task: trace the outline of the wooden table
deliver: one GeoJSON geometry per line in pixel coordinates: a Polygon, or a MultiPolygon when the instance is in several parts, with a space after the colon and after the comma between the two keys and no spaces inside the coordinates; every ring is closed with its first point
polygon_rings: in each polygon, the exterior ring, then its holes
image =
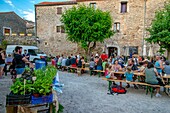
{"type": "MultiPolygon", "coordinates": [[[[163,76],[160,78],[167,79],[167,85],[170,85],[170,75],[165,75],[167,76],[163,76]]],[[[170,88],[164,88],[164,92],[168,95],[170,96],[170,88]]]]}
{"type": "MultiPolygon", "coordinates": [[[[146,75],[142,72],[134,72],[134,75],[140,76],[144,76],[146,75]]],[[[119,71],[117,72],[111,71],[115,74],[124,74],[126,72],[122,71],[119,71]]]]}

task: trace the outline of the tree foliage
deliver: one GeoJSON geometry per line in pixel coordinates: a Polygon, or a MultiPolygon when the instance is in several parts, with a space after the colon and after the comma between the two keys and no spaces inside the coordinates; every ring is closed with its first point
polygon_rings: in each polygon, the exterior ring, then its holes
{"type": "Polygon", "coordinates": [[[152,22],[152,24],[150,28],[148,30],[150,33],[150,37],[145,40],[151,43],[155,43],[159,44],[160,48],[160,52],[162,52],[162,54],[165,50],[169,50],[170,48],[170,3],[167,3],[163,9],[156,12],[155,17],[155,18],[152,22]]]}
{"type": "Polygon", "coordinates": [[[66,12],[62,15],[61,20],[62,23],[64,23],[64,25],[67,35],[67,39],[70,41],[80,44],[83,49],[85,49],[86,53],[88,50],[89,52],[96,47],[96,42],[103,42],[104,40],[105,39],[110,37],[113,33],[111,30],[112,24],[112,20],[109,12],[104,12],[98,9],[96,9],[93,7],[82,5],[78,5],[77,7],[75,6],[70,9],[66,10],[66,12]]]}

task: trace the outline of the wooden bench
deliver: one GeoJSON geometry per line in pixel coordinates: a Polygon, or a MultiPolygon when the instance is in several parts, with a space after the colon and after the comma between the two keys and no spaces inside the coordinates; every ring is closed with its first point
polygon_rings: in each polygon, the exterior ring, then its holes
{"type": "Polygon", "coordinates": [[[92,76],[92,72],[97,72],[98,76],[98,77],[102,76],[100,75],[106,71],[100,70],[90,70],[90,76],[92,76]]]}
{"type": "Polygon", "coordinates": [[[69,67],[68,65],[67,71],[70,72],[76,73],[78,68],[76,67],[69,67]]]}
{"type": "Polygon", "coordinates": [[[162,87],[159,85],[153,85],[141,82],[129,82],[125,80],[121,80],[113,79],[101,78],[104,80],[108,81],[108,91],[110,91],[110,88],[112,84],[112,82],[122,82],[130,84],[141,85],[146,86],[146,93],[147,95],[150,90],[151,96],[152,99],[153,95],[153,88],[158,87],[162,87]]]}

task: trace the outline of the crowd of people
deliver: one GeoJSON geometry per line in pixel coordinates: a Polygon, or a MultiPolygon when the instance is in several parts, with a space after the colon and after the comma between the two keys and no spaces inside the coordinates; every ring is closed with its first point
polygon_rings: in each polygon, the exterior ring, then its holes
{"type": "Polygon", "coordinates": [[[4,74],[6,73],[3,73],[7,71],[7,67],[9,64],[9,68],[10,72],[16,75],[18,75],[22,74],[25,70],[26,65],[27,65],[33,68],[34,67],[32,63],[30,62],[29,61],[29,56],[30,56],[27,52],[27,50],[24,50],[24,54],[22,54],[22,47],[18,46],[16,46],[16,47],[12,54],[8,54],[8,55],[7,57],[5,52],[1,47],[0,50],[0,79],[2,79],[4,74]],[[15,71],[17,72],[14,72],[15,71]]]}
{"type": "MultiPolygon", "coordinates": [[[[157,85],[155,84],[163,85],[163,83],[161,79],[160,80],[161,76],[165,75],[170,75],[170,67],[169,62],[164,56],[156,55],[156,56],[151,58],[139,56],[134,54],[134,55],[128,57],[122,56],[115,56],[113,55],[109,57],[108,56],[104,51],[100,56],[97,52],[95,55],[91,55],[90,61],[89,64],[89,69],[92,70],[103,70],[104,72],[104,76],[106,76],[106,78],[121,79],[123,79],[125,76],[127,81],[134,81],[138,78],[135,76],[134,77],[134,72],[140,72],[145,74],[145,78],[142,79],[143,81],[147,83],[157,85]],[[117,71],[124,71],[124,75],[116,74],[113,73],[117,71]]],[[[69,66],[83,68],[85,67],[85,61],[84,57],[82,57],[80,53],[79,54],[74,56],[72,53],[69,57],[65,57],[62,55],[52,59],[52,65],[56,65],[60,67],[65,66],[69,66]]],[[[161,95],[159,93],[160,88],[156,88],[157,94],[156,92],[156,97],[161,97],[161,95]]],[[[127,84],[126,88],[130,88],[130,84],[127,84]]],[[[138,89],[138,88],[135,84],[133,88],[138,89]]],[[[95,72],[94,72],[91,74],[95,74],[95,72]]],[[[121,83],[120,86],[122,85],[121,83]]]]}

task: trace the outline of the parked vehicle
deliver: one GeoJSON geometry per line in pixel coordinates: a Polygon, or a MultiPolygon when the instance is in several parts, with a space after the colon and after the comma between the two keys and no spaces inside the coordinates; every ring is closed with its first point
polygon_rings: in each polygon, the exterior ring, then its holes
{"type": "Polygon", "coordinates": [[[33,62],[35,62],[35,61],[40,59],[41,56],[47,57],[47,55],[42,52],[39,48],[35,46],[31,46],[19,45],[8,45],[6,49],[6,54],[8,55],[9,54],[13,54],[13,52],[16,46],[19,46],[23,48],[22,54],[24,54],[24,50],[28,50],[27,51],[30,56],[29,60],[33,62]]]}

